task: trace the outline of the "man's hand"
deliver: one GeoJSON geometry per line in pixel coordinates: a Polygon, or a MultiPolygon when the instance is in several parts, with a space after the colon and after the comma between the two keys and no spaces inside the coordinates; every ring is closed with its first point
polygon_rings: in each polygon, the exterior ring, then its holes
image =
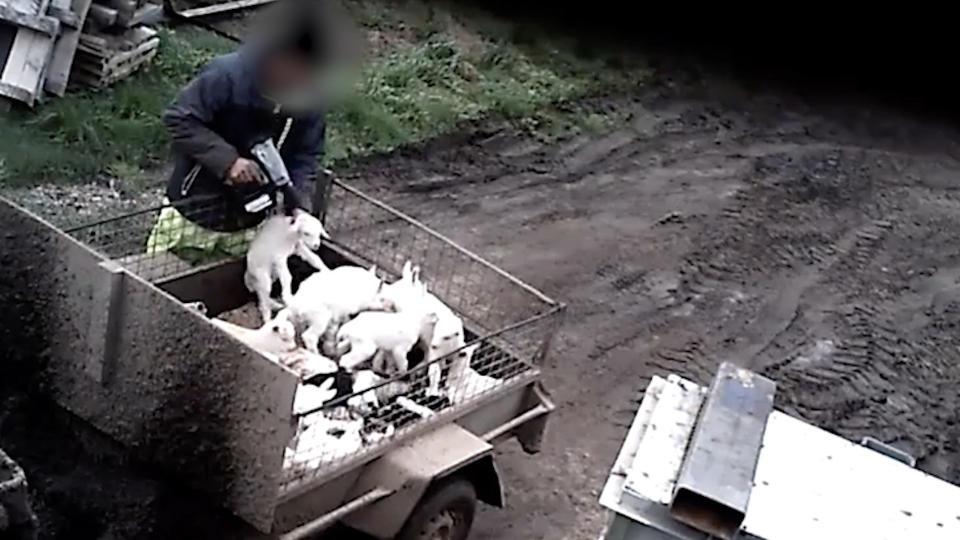
{"type": "Polygon", "coordinates": [[[240,157],[230,167],[227,173],[226,181],[230,184],[264,183],[261,171],[259,166],[255,161],[240,157]]]}

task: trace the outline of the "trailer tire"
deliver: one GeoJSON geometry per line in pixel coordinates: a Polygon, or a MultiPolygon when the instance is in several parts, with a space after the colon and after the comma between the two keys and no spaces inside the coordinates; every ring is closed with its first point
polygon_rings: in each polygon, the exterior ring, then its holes
{"type": "Polygon", "coordinates": [[[420,501],[395,540],[467,540],[476,511],[477,501],[476,490],[470,481],[461,477],[453,477],[439,482],[431,487],[420,501]]]}

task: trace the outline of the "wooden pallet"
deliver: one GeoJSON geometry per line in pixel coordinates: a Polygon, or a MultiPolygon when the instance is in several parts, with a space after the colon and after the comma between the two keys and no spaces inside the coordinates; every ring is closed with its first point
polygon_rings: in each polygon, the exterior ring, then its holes
{"type": "Polygon", "coordinates": [[[52,58],[48,67],[44,87],[46,91],[54,95],[63,96],[66,90],[84,22],[91,6],[92,0],[64,0],[62,7],[51,6],[47,13],[55,14],[60,20],[62,30],[60,38],[56,41],[52,54],[52,58]],[[74,21],[68,21],[72,17],[74,21]]]}
{"type": "Polygon", "coordinates": [[[86,30],[97,32],[105,30],[111,30],[126,29],[143,24],[154,24],[163,18],[163,8],[158,4],[141,0],[98,0],[98,2],[92,5],[90,15],[90,24],[86,30]]]}
{"type": "Polygon", "coordinates": [[[74,60],[71,77],[73,81],[97,88],[109,86],[126,77],[148,62],[156,55],[159,44],[159,38],[155,30],[143,26],[133,28],[119,37],[84,33],[80,36],[77,54],[74,60]]]}

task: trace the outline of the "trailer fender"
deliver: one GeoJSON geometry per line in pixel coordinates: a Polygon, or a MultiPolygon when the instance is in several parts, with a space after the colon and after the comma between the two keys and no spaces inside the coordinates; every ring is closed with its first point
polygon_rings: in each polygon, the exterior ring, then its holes
{"type": "Polygon", "coordinates": [[[394,489],[394,494],[378,502],[352,513],[342,520],[346,525],[377,538],[392,538],[398,533],[426,491],[434,481],[456,474],[462,474],[473,482],[480,500],[498,506],[503,504],[502,486],[492,458],[493,446],[456,424],[447,424],[393,450],[366,466],[349,494],[347,500],[376,488],[394,489]]]}

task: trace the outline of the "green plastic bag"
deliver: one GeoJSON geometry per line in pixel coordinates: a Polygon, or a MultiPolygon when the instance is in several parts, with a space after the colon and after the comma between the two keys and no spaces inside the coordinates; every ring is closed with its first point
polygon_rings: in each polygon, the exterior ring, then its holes
{"type": "Polygon", "coordinates": [[[169,205],[169,201],[164,199],[164,206],[148,238],[146,249],[148,255],[156,255],[163,252],[169,252],[184,260],[196,264],[200,264],[244,255],[258,228],[228,233],[209,230],[201,227],[189,221],[175,208],[169,205]]]}

